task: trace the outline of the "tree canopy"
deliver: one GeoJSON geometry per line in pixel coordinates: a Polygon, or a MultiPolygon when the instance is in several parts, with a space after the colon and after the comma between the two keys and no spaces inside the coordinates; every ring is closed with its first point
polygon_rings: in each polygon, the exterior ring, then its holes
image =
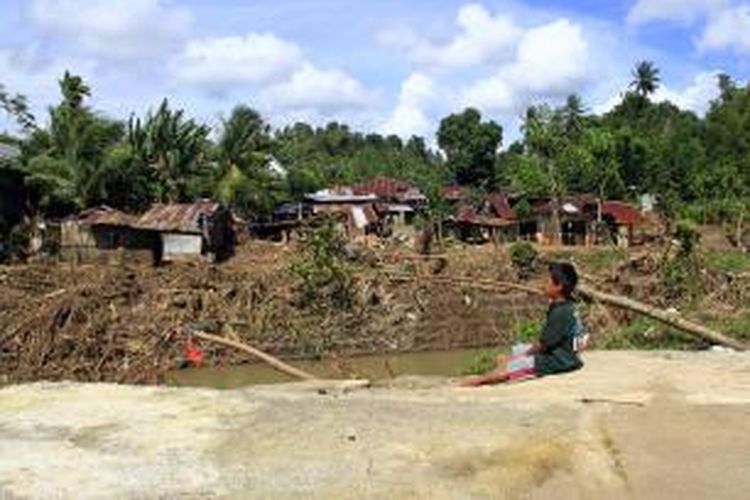
{"type": "Polygon", "coordinates": [[[579,95],[570,95],[556,106],[540,103],[528,108],[523,119],[520,139],[502,151],[503,128],[471,107],[441,120],[435,139],[439,150],[431,149],[429,138],[415,137],[403,140],[397,136],[358,132],[340,121],[317,126],[301,122],[273,130],[261,114],[246,104],[238,104],[214,131],[165,100],[141,116],[134,114],[126,123],[103,116],[88,106],[94,90],[79,76],[66,72],[59,81],[60,101],[49,109],[44,122],[31,114],[27,98],[0,85],[0,112],[6,113],[20,127],[17,136],[0,135],[0,141],[21,150],[18,158],[0,158],[0,187],[15,196],[4,196],[0,226],[4,233],[19,219],[18,214],[58,217],[102,203],[128,211],[139,211],[156,202],[185,202],[208,196],[219,200],[249,219],[267,218],[275,205],[325,187],[346,185],[384,174],[415,183],[431,196],[435,212],[446,209],[438,195],[445,184],[458,184],[479,191],[503,190],[531,196],[559,197],[569,193],[592,192],[601,197],[628,198],[640,193],[655,193],[686,207],[701,207],[702,218],[731,217],[738,209],[747,207],[750,194],[750,88],[735,82],[729,75],[717,76],[718,95],[705,117],[652,98],[660,83],[659,69],[649,60],[635,64],[632,82],[617,105],[605,114],[593,115],[579,95]]]}

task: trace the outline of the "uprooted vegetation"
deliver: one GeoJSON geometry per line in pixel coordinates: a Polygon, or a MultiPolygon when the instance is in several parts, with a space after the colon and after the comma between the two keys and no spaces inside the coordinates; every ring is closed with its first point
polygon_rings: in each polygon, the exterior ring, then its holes
{"type": "MultiPolygon", "coordinates": [[[[501,247],[452,247],[437,256],[418,256],[405,251],[395,252],[347,245],[334,233],[324,227],[293,247],[253,242],[241,248],[238,257],[222,265],[188,264],[159,268],[140,266],[80,266],[35,264],[0,268],[0,382],[71,379],[75,380],[149,383],[160,382],[167,371],[185,366],[186,326],[245,342],[276,356],[289,359],[480,347],[501,348],[514,342],[531,340],[546,307],[541,297],[519,291],[500,292],[480,285],[492,281],[516,281],[518,273],[510,253],[501,247]]],[[[698,281],[701,293],[685,292],[665,278],[665,268],[684,265],[684,245],[665,242],[661,245],[629,251],[610,249],[580,249],[540,253],[540,262],[563,259],[575,261],[586,283],[666,309],[676,308],[689,318],[746,340],[750,299],[750,282],[745,274],[718,270],[715,254],[696,247],[690,251],[690,278],[698,281]]],[[[609,308],[593,301],[580,305],[596,348],[705,348],[709,344],[627,311],[609,308]]],[[[221,346],[198,342],[205,353],[205,364],[212,366],[248,362],[245,356],[221,346]]],[[[526,284],[538,288],[545,278],[543,266],[536,265],[526,284]]],[[[733,263],[745,257],[721,257],[733,263]]]]}

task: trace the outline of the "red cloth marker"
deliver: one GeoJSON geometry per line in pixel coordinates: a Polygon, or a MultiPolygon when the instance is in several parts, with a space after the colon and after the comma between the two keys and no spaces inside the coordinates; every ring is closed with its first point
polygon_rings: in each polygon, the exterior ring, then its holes
{"type": "Polygon", "coordinates": [[[204,353],[196,346],[191,341],[187,341],[185,348],[185,358],[196,366],[200,366],[204,360],[204,353]]]}

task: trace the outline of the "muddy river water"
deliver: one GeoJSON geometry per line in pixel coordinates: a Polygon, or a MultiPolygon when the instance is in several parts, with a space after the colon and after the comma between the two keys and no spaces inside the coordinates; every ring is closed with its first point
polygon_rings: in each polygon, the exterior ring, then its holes
{"type": "MultiPolygon", "coordinates": [[[[485,349],[467,349],[459,350],[377,355],[353,357],[340,360],[298,361],[290,363],[321,378],[363,378],[373,380],[379,380],[406,375],[458,376],[469,367],[478,355],[488,350],[485,349]]],[[[280,383],[294,381],[291,377],[277,371],[265,364],[256,363],[247,365],[216,368],[196,368],[171,372],[166,378],[169,385],[193,387],[205,387],[221,389],[231,389],[250,385],[280,383]]]]}

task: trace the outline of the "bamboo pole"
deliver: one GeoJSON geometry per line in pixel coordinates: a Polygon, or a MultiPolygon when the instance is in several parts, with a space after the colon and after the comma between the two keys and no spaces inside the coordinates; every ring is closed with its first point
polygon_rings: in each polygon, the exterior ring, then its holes
{"type": "Polygon", "coordinates": [[[216,343],[245,352],[255,357],[268,364],[277,370],[290,376],[303,380],[317,380],[317,377],[309,373],[294,367],[268,354],[250,346],[240,342],[209,334],[204,332],[194,330],[190,330],[190,334],[197,338],[216,343]]]}

